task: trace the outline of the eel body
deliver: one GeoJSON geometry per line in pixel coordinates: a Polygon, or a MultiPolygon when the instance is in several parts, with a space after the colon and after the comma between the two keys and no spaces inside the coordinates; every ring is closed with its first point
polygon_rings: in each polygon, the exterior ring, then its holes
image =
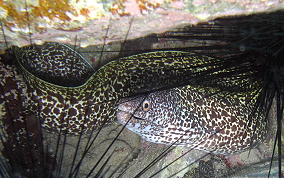
{"type": "MultiPolygon", "coordinates": [[[[40,119],[43,127],[49,130],[66,131],[69,133],[80,133],[80,132],[99,128],[114,121],[119,99],[135,95],[164,87],[170,87],[186,83],[191,82],[190,78],[194,78],[195,72],[199,72],[207,68],[199,64],[203,65],[214,59],[209,57],[186,52],[174,51],[163,51],[144,53],[121,58],[108,63],[95,71],[89,63],[78,53],[71,48],[63,44],[48,42],[42,45],[31,45],[20,47],[15,47],[16,68],[10,68],[4,71],[14,74],[14,77],[23,78],[21,82],[25,89],[21,95],[22,112],[26,115],[34,115],[40,119]]],[[[1,76],[1,81],[14,80],[11,76],[9,79],[5,72],[1,76]]],[[[1,105],[10,101],[6,98],[2,98],[1,105]]],[[[4,89],[9,82],[2,82],[1,85],[4,89]]],[[[1,63],[1,68],[5,68],[7,64],[1,63]]],[[[6,95],[6,91],[2,91],[2,96],[6,95]]],[[[8,112],[6,108],[3,115],[8,112]]]]}
{"type": "MultiPolygon", "coordinates": [[[[118,59],[107,64],[95,71],[89,63],[78,53],[66,45],[49,42],[42,45],[30,45],[15,49],[15,54],[17,61],[17,68],[8,64],[1,63],[1,97],[2,121],[8,121],[12,113],[14,122],[25,122],[27,118],[37,118],[42,126],[50,130],[65,131],[69,133],[79,133],[83,131],[94,130],[113,122],[116,116],[121,123],[125,124],[130,117],[131,121],[126,126],[131,130],[139,134],[144,138],[153,142],[195,147],[204,150],[224,154],[239,152],[255,145],[264,135],[266,122],[261,123],[264,115],[260,112],[253,112],[253,104],[256,100],[258,87],[243,87],[247,86],[259,86],[257,81],[252,85],[249,79],[234,75],[234,80],[230,80],[226,70],[221,70],[217,67],[221,60],[188,52],[174,51],[163,51],[144,53],[118,59]],[[203,72],[212,71],[209,75],[202,76],[203,72]],[[137,95],[146,94],[145,96],[137,97],[137,95]],[[144,105],[150,107],[145,110],[144,105]],[[123,103],[118,103],[121,98],[123,103]],[[207,86],[219,86],[214,88],[207,86]],[[226,89],[221,92],[220,88],[226,89]],[[202,86],[197,86],[201,82],[202,86]]],[[[237,70],[233,64],[228,70],[237,70]]],[[[243,74],[249,75],[250,71],[243,74]]]]}

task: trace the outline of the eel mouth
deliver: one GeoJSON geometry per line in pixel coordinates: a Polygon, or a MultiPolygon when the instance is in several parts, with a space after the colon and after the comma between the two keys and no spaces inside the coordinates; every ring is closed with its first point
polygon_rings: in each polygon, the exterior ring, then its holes
{"type": "Polygon", "coordinates": [[[130,119],[144,120],[145,119],[135,116],[135,112],[136,112],[139,106],[141,101],[139,100],[135,100],[124,98],[126,99],[121,99],[117,109],[116,117],[118,121],[122,124],[124,124],[128,123],[130,119]]]}
{"type": "Polygon", "coordinates": [[[116,116],[119,122],[123,123],[121,124],[126,124],[129,120],[134,118],[136,119],[140,119],[141,121],[141,118],[136,117],[134,114],[139,106],[140,102],[141,102],[139,98],[137,101],[137,97],[133,97],[135,98],[124,98],[120,99],[117,111],[116,116]]]}
{"type": "Polygon", "coordinates": [[[118,110],[116,114],[116,117],[118,121],[122,124],[126,124],[130,119],[145,120],[145,119],[138,117],[135,116],[131,113],[125,111],[119,110],[118,110]]]}
{"type": "Polygon", "coordinates": [[[122,124],[126,124],[128,121],[128,120],[132,119],[132,114],[128,112],[120,110],[118,110],[116,114],[116,117],[118,121],[122,124]]]}

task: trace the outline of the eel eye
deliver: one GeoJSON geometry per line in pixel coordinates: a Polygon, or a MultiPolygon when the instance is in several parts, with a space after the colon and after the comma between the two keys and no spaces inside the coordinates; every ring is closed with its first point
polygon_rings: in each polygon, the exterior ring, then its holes
{"type": "Polygon", "coordinates": [[[142,107],[143,105],[143,110],[146,111],[148,111],[150,108],[150,102],[146,100],[145,102],[144,100],[142,107]]]}

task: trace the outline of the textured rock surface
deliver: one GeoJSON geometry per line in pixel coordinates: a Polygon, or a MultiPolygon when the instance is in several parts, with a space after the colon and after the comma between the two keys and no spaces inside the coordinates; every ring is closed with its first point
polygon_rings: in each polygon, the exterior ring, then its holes
{"type": "MultiPolygon", "coordinates": [[[[197,24],[198,22],[211,20],[218,17],[242,14],[250,14],[262,12],[269,12],[283,9],[284,3],[277,0],[243,0],[239,1],[233,0],[135,0],[124,0],[120,1],[116,0],[106,1],[97,0],[93,1],[89,0],[55,0],[42,2],[33,0],[14,0],[8,1],[0,0],[0,8],[1,20],[4,28],[4,32],[8,42],[20,46],[30,43],[30,36],[33,43],[42,43],[46,41],[54,41],[64,43],[74,44],[77,36],[80,45],[84,47],[96,44],[101,44],[128,39],[133,39],[153,33],[161,33],[168,30],[190,24],[197,24]]],[[[3,35],[0,35],[0,41],[4,41],[3,35]]]]}

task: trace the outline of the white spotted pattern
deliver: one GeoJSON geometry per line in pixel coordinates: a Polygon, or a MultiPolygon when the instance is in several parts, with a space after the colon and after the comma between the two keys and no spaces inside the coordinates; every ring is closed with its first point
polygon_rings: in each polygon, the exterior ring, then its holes
{"type": "Polygon", "coordinates": [[[122,124],[126,124],[129,119],[129,123],[125,126],[132,131],[140,135],[148,141],[157,143],[168,144],[172,144],[178,146],[184,146],[215,153],[222,154],[231,154],[243,151],[254,146],[263,139],[266,132],[266,123],[263,118],[263,113],[259,110],[254,114],[252,114],[254,107],[255,100],[258,95],[257,91],[231,93],[223,91],[214,95],[210,95],[218,90],[210,87],[190,86],[186,86],[152,93],[148,95],[132,98],[126,98],[121,100],[118,107],[117,118],[122,124]],[[145,101],[150,103],[150,107],[146,109],[142,107],[145,101]]]}

